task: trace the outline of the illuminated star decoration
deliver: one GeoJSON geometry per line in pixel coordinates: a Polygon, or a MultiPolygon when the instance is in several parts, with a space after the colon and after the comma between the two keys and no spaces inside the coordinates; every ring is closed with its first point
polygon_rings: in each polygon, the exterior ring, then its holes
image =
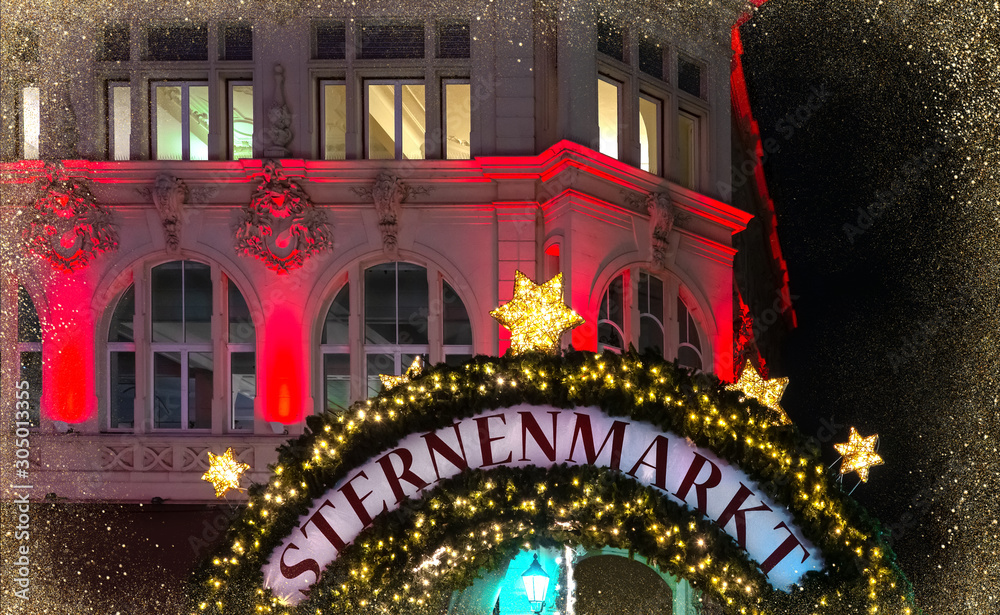
{"type": "Polygon", "coordinates": [[[840,469],[842,475],[853,471],[857,473],[862,482],[867,482],[869,469],[874,466],[884,464],[883,459],[875,450],[878,440],[877,434],[866,437],[861,437],[854,427],[850,427],[849,443],[834,444],[835,449],[844,457],[840,469]]]}
{"type": "Polygon", "coordinates": [[[790,424],[791,421],[779,403],[789,382],[789,378],[774,378],[767,380],[763,379],[752,364],[748,360],[744,365],[738,380],[733,384],[726,386],[728,390],[740,391],[749,397],[757,399],[760,403],[777,412],[783,424],[790,424]]]}
{"type": "Polygon", "coordinates": [[[407,370],[401,376],[385,375],[380,375],[379,377],[385,390],[388,390],[400,385],[408,382],[419,375],[423,368],[423,362],[421,356],[417,355],[407,370]]]}
{"type": "Polygon", "coordinates": [[[249,465],[238,461],[233,456],[232,448],[227,448],[224,454],[218,456],[208,451],[209,465],[209,470],[200,478],[213,484],[217,498],[222,496],[230,489],[239,489],[239,482],[242,474],[249,469],[249,465]]]}
{"type": "Polygon", "coordinates": [[[491,311],[490,315],[511,332],[511,353],[516,355],[532,351],[555,352],[558,348],[562,333],[583,323],[583,319],[563,302],[562,273],[541,285],[537,285],[520,271],[515,271],[514,296],[509,302],[491,311]]]}

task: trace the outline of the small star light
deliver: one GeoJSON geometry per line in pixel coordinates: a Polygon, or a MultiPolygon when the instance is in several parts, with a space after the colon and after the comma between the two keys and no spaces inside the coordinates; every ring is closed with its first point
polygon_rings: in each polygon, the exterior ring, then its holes
{"type": "Polygon", "coordinates": [[[749,397],[755,398],[762,404],[776,411],[779,415],[783,424],[790,424],[791,421],[780,404],[781,399],[789,381],[788,377],[764,380],[751,363],[747,360],[736,383],[726,386],[728,390],[740,391],[749,397]]]}
{"type": "Polygon", "coordinates": [[[221,497],[230,489],[239,489],[239,482],[242,474],[249,469],[249,465],[238,461],[233,456],[232,448],[228,448],[223,455],[215,455],[209,451],[209,468],[201,479],[212,483],[215,489],[216,497],[221,497]]]}
{"type": "Polygon", "coordinates": [[[413,378],[417,377],[423,368],[423,362],[421,356],[417,355],[411,364],[403,374],[399,376],[387,375],[378,375],[385,390],[387,390],[408,382],[413,378]]]}
{"type": "Polygon", "coordinates": [[[511,332],[511,354],[520,354],[531,351],[553,352],[557,350],[562,333],[581,324],[585,321],[563,302],[562,273],[541,285],[537,285],[520,271],[515,271],[514,296],[509,302],[491,311],[490,315],[511,332]]]}
{"type": "Polygon", "coordinates": [[[862,482],[867,482],[869,469],[874,466],[884,464],[883,459],[875,450],[878,440],[877,434],[866,437],[861,437],[854,427],[850,427],[849,442],[833,446],[844,458],[839,472],[843,475],[853,471],[857,473],[862,482]]]}

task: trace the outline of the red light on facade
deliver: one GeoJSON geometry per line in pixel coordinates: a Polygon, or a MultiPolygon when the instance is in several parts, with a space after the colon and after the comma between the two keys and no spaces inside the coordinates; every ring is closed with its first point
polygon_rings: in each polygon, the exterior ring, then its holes
{"type": "Polygon", "coordinates": [[[266,390],[264,394],[265,403],[262,409],[263,420],[285,424],[291,424],[301,421],[303,417],[303,388],[302,384],[304,355],[301,342],[302,332],[301,316],[288,307],[274,310],[265,323],[265,330],[263,370],[261,381],[266,390]]]}

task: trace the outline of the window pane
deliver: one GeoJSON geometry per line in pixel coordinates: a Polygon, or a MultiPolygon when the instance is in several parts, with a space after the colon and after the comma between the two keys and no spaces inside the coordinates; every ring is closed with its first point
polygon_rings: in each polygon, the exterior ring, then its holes
{"type": "Polygon", "coordinates": [[[234,282],[229,279],[228,284],[229,342],[234,343],[255,343],[255,330],[249,308],[242,294],[234,282]]]}
{"type": "Polygon", "coordinates": [[[618,158],[619,149],[618,142],[619,100],[619,88],[617,84],[603,78],[598,78],[598,114],[599,136],[599,152],[614,158],[618,158]]]}
{"type": "Polygon", "coordinates": [[[447,159],[470,159],[471,105],[471,94],[470,83],[445,83],[445,136],[446,142],[445,153],[447,159]]]}
{"type": "Polygon", "coordinates": [[[231,115],[232,129],[232,156],[234,160],[245,158],[253,158],[253,132],[254,128],[253,105],[253,85],[232,85],[231,115]]]}
{"type": "Polygon", "coordinates": [[[155,140],[156,146],[155,157],[159,160],[181,160],[183,150],[182,119],[182,88],[178,86],[155,86],[154,91],[156,122],[155,131],[155,140]]]}
{"type": "Polygon", "coordinates": [[[658,43],[645,37],[640,39],[638,44],[639,66],[639,70],[658,79],[663,79],[663,50],[658,43]]]}
{"type": "Polygon", "coordinates": [[[640,312],[651,315],[662,322],[663,316],[663,282],[658,278],[645,273],[640,273],[639,300],[640,312]]]}
{"type": "Polygon", "coordinates": [[[618,276],[610,284],[605,298],[602,303],[601,310],[600,319],[605,320],[609,320],[618,326],[619,329],[624,329],[623,281],[623,276],[618,276]]]}
{"type": "Polygon", "coordinates": [[[599,323],[598,330],[598,336],[599,350],[606,348],[621,352],[623,349],[623,343],[621,335],[615,327],[607,322],[599,323]]]}
{"type": "Polygon", "coordinates": [[[182,405],[181,394],[181,353],[177,352],[167,353],[158,352],[153,354],[153,420],[155,428],[168,429],[181,429],[181,409],[182,405]]]}
{"type": "Polygon", "coordinates": [[[366,370],[368,387],[368,398],[372,397],[378,394],[382,390],[382,385],[378,375],[384,374],[389,375],[397,375],[397,369],[395,363],[395,358],[393,354],[367,354],[367,366],[366,370]]]}
{"type": "Polygon", "coordinates": [[[443,345],[472,345],[471,324],[465,306],[461,299],[447,282],[443,282],[443,311],[443,345]]]}
{"type": "Polygon", "coordinates": [[[694,190],[698,173],[697,166],[698,153],[697,148],[697,118],[682,112],[678,119],[678,145],[679,149],[678,174],[678,183],[694,190]]]}
{"type": "Polygon", "coordinates": [[[157,61],[203,61],[208,59],[207,47],[208,35],[206,24],[189,26],[179,25],[166,25],[149,27],[146,34],[147,59],[157,61]]]}
{"type": "Polygon", "coordinates": [[[598,38],[597,46],[598,51],[619,60],[624,60],[624,33],[621,27],[602,16],[597,22],[598,38]]]}
{"type": "Polygon", "coordinates": [[[251,25],[237,24],[229,24],[222,27],[223,48],[222,59],[227,60],[236,60],[249,61],[253,59],[253,31],[251,25]]]}
{"type": "Polygon", "coordinates": [[[323,330],[321,344],[341,344],[345,345],[349,343],[348,327],[350,314],[349,299],[349,286],[345,285],[338,293],[327,314],[323,330]]]}
{"type": "Polygon", "coordinates": [[[23,144],[22,151],[24,159],[39,159],[40,127],[40,91],[38,87],[30,86],[22,89],[22,124],[23,144]]]}
{"type": "Polygon", "coordinates": [[[644,314],[640,319],[639,353],[651,352],[659,356],[663,356],[664,340],[664,332],[660,324],[653,317],[644,314]]]}
{"type": "Polygon", "coordinates": [[[359,29],[358,54],[359,59],[420,58],[424,58],[424,49],[425,37],[423,24],[417,23],[374,23],[362,25],[359,29]]]}
{"type": "Polygon", "coordinates": [[[325,84],[323,89],[324,113],[324,159],[329,160],[344,160],[346,156],[346,86],[342,84],[325,84]]]}
{"type": "Polygon", "coordinates": [[[157,266],[152,269],[151,282],[152,299],[151,303],[152,337],[152,342],[183,342],[182,263],[181,261],[174,261],[157,266]]]}
{"type": "Polygon", "coordinates": [[[701,69],[699,65],[683,58],[678,58],[678,87],[683,91],[696,96],[701,96],[701,69]]]}
{"type": "Polygon", "coordinates": [[[396,290],[395,263],[388,263],[367,269],[365,273],[365,343],[380,344],[396,344],[396,290]]]}
{"type": "Polygon", "coordinates": [[[315,30],[316,42],[315,58],[319,59],[344,59],[345,55],[346,30],[343,22],[317,25],[315,30]]]}
{"type": "Polygon", "coordinates": [[[449,23],[441,23],[438,27],[438,58],[469,58],[471,54],[471,46],[469,22],[451,22],[449,23]]]}
{"type": "Polygon", "coordinates": [[[399,333],[398,344],[428,344],[428,327],[427,323],[429,302],[427,274],[426,270],[422,267],[405,263],[398,263],[398,295],[399,299],[398,316],[398,329],[399,333]]]}
{"type": "Polygon", "coordinates": [[[255,352],[232,352],[231,356],[231,392],[232,414],[232,429],[239,430],[252,430],[254,418],[254,400],[256,392],[255,385],[255,352]]]}
{"type": "Polygon", "coordinates": [[[134,342],[135,293],[134,285],[131,285],[120,298],[113,314],[109,329],[108,342],[134,342]]]}
{"type": "Polygon", "coordinates": [[[109,426],[113,429],[134,427],[134,405],[136,393],[135,352],[110,352],[110,397],[109,426]]]}
{"type": "Polygon", "coordinates": [[[698,370],[702,369],[702,362],[701,358],[695,350],[688,346],[680,346],[678,353],[678,362],[680,365],[698,370]]]}
{"type": "Polygon", "coordinates": [[[445,358],[445,364],[451,367],[458,367],[462,365],[472,359],[472,354],[448,354],[445,358]]]}
{"type": "Polygon", "coordinates": [[[29,294],[24,287],[18,286],[18,342],[29,343],[40,343],[42,340],[39,319],[37,312],[29,294]]]}
{"type": "Polygon", "coordinates": [[[326,409],[332,411],[345,410],[350,404],[350,355],[342,353],[324,355],[324,377],[326,409]]]}
{"type": "Polygon", "coordinates": [[[190,160],[208,160],[209,107],[208,102],[208,86],[188,86],[189,110],[190,160]]]}
{"type": "Polygon", "coordinates": [[[27,400],[28,406],[29,420],[32,426],[38,426],[40,418],[40,400],[43,393],[42,368],[42,352],[20,352],[20,380],[28,381],[28,388],[29,396],[27,400]]]}
{"type": "Polygon", "coordinates": [[[659,101],[646,96],[640,96],[639,102],[640,132],[640,168],[654,174],[659,174],[659,101]]]}
{"type": "Polygon", "coordinates": [[[131,109],[130,86],[116,86],[111,87],[111,116],[110,129],[112,156],[113,160],[130,160],[131,120],[131,109]]]}
{"type": "Polygon", "coordinates": [[[423,85],[402,85],[402,155],[404,159],[425,159],[425,122],[426,118],[425,103],[425,89],[423,85]]]}
{"type": "Polygon", "coordinates": [[[368,115],[368,158],[373,159],[395,159],[395,87],[391,84],[369,84],[367,89],[368,115]]]}
{"type": "Polygon", "coordinates": [[[213,293],[211,275],[211,268],[207,265],[189,261],[184,261],[184,299],[185,341],[189,343],[209,343],[211,339],[211,319],[213,304],[212,297],[213,293]]]}
{"type": "Polygon", "coordinates": [[[188,427],[196,429],[206,429],[211,427],[212,402],[213,394],[213,362],[211,353],[189,353],[188,358],[188,427]]]}

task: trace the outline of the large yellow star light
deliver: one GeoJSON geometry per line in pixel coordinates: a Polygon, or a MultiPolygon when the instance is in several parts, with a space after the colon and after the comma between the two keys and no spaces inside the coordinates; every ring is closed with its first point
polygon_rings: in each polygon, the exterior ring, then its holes
{"type": "Polygon", "coordinates": [[[397,386],[408,382],[413,378],[417,377],[423,368],[423,362],[421,356],[417,355],[411,364],[403,374],[399,376],[387,375],[379,375],[382,384],[384,389],[388,390],[397,386]]]}
{"type": "Polygon", "coordinates": [[[491,311],[490,315],[511,332],[511,354],[520,354],[532,351],[553,352],[557,351],[562,333],[583,323],[583,319],[563,302],[562,273],[558,274],[544,284],[538,285],[520,271],[515,271],[514,296],[509,302],[491,311]]]}
{"type": "Polygon", "coordinates": [[[233,451],[228,447],[224,454],[218,456],[208,451],[209,469],[201,478],[212,483],[215,489],[216,497],[221,497],[230,489],[238,489],[241,476],[250,466],[238,461],[233,457],[233,451]]]}
{"type": "Polygon", "coordinates": [[[844,457],[840,469],[841,475],[856,471],[862,482],[867,482],[869,469],[874,466],[884,464],[883,459],[875,450],[878,440],[877,434],[867,437],[861,437],[854,427],[850,427],[849,443],[834,444],[835,449],[844,457]]]}
{"type": "Polygon", "coordinates": [[[728,390],[741,391],[747,396],[757,399],[760,403],[776,411],[779,415],[783,424],[791,424],[790,419],[779,403],[789,382],[789,378],[774,378],[766,380],[762,378],[753,365],[748,360],[744,366],[737,382],[726,387],[728,390]]]}

